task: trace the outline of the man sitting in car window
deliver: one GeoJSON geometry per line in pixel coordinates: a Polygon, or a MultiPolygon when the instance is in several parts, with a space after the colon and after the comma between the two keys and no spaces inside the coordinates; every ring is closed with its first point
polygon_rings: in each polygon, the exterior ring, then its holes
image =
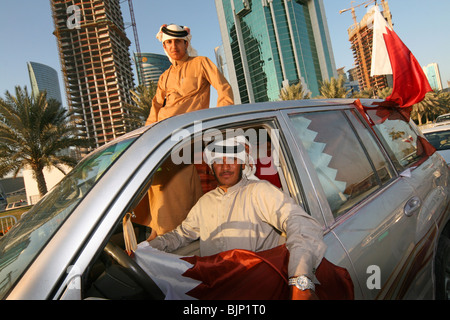
{"type": "Polygon", "coordinates": [[[253,180],[254,172],[249,163],[249,157],[245,148],[246,140],[242,135],[221,141],[214,141],[205,148],[205,156],[218,182],[218,187],[202,196],[183,222],[174,230],[149,241],[150,246],[163,251],[171,252],[200,238],[200,255],[207,256],[233,249],[243,249],[257,252],[273,248],[279,245],[280,235],[283,231],[286,235],[286,246],[289,252],[288,272],[291,286],[291,299],[318,298],[314,292],[315,270],[322,260],[326,247],[321,226],[287,195],[267,181],[253,180]]]}

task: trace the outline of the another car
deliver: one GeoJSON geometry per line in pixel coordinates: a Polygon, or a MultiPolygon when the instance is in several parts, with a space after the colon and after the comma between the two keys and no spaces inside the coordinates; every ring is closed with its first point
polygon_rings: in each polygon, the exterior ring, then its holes
{"type": "Polygon", "coordinates": [[[434,127],[423,129],[421,130],[430,143],[435,147],[439,154],[443,156],[447,164],[450,164],[450,124],[434,127]]]}
{"type": "MultiPolygon", "coordinates": [[[[351,100],[303,100],[241,105],[209,109],[170,118],[127,134],[99,148],[85,158],[49,193],[26,214],[0,241],[0,297],[7,299],[87,299],[165,298],[164,291],[123,251],[122,220],[140,204],[152,183],[164,183],[154,178],[166,161],[195,164],[206,192],[213,186],[202,161],[203,145],[215,137],[240,132],[248,136],[262,162],[267,156],[276,169],[275,173],[283,191],[289,194],[323,226],[327,260],[347,270],[352,278],[356,299],[418,299],[449,298],[450,278],[449,170],[441,156],[426,152],[426,141],[417,128],[394,109],[381,110],[368,108],[364,116],[351,100]]],[[[145,240],[148,229],[136,225],[137,241],[145,240]]],[[[373,101],[363,100],[363,104],[370,107],[373,101]]]]}
{"type": "Polygon", "coordinates": [[[450,113],[446,113],[448,114],[444,114],[440,115],[435,119],[434,124],[436,126],[446,125],[450,124],[450,113]]]}

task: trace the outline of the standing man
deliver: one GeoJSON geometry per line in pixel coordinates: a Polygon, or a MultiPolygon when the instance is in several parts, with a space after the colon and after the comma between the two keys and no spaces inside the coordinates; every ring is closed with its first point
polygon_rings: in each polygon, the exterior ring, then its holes
{"type": "MultiPolygon", "coordinates": [[[[162,74],[159,80],[157,91],[153,99],[150,114],[146,122],[146,126],[170,117],[188,112],[209,108],[210,98],[210,86],[212,85],[218,92],[217,106],[224,106],[233,104],[233,93],[230,85],[215,65],[206,57],[199,57],[190,44],[191,36],[189,28],[172,24],[162,26],[156,37],[162,42],[164,50],[172,63],[171,67],[162,74]]],[[[134,222],[151,227],[152,231],[149,240],[173,229],[182,222],[191,208],[202,194],[200,177],[194,165],[177,166],[167,161],[161,166],[161,171],[156,174],[147,195],[136,209],[134,222]]]]}
{"type": "Polygon", "coordinates": [[[286,233],[286,246],[289,252],[288,274],[290,278],[291,294],[291,299],[317,299],[314,289],[315,276],[314,271],[321,262],[327,246],[323,241],[323,231],[320,225],[288,196],[282,191],[266,181],[248,179],[245,172],[252,173],[245,168],[250,165],[245,147],[245,137],[239,136],[222,141],[214,142],[206,147],[205,156],[214,173],[219,186],[201,197],[181,225],[174,230],[149,241],[149,245],[162,251],[171,252],[196,240],[200,239],[200,256],[208,256],[234,249],[243,249],[257,252],[270,249],[279,245],[280,233],[286,233]]]}
{"type": "Polygon", "coordinates": [[[215,65],[206,57],[197,56],[197,52],[192,47],[190,43],[191,39],[190,29],[188,28],[172,24],[170,25],[163,25],[157,35],[157,39],[161,41],[164,49],[172,64],[172,66],[162,74],[158,82],[158,86],[156,94],[152,102],[152,107],[146,125],[163,120],[169,117],[197,110],[209,108],[210,98],[210,86],[212,85],[217,91],[218,95],[217,106],[225,106],[233,104],[233,95],[231,87],[227,81],[215,65]]]}

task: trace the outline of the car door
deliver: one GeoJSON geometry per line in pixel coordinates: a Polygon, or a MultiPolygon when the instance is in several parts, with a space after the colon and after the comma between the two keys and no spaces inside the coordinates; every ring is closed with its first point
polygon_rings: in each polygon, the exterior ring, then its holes
{"type": "MultiPolygon", "coordinates": [[[[337,238],[335,233],[326,229],[326,220],[330,218],[325,216],[310,178],[310,174],[303,162],[303,156],[298,149],[291,147],[294,143],[290,130],[286,125],[280,112],[256,112],[251,114],[231,117],[227,118],[226,122],[222,120],[218,121],[202,122],[203,138],[209,134],[218,130],[223,133],[229,130],[232,132],[240,130],[254,147],[258,146],[258,150],[254,150],[254,157],[262,157],[266,156],[265,149],[261,147],[266,140],[263,137],[267,134],[270,139],[273,151],[274,161],[281,183],[282,190],[287,193],[324,227],[324,238],[328,245],[329,253],[326,258],[333,263],[346,269],[355,281],[355,291],[358,298],[362,295],[355,272],[344,248],[337,238]]],[[[197,135],[194,135],[187,140],[195,140],[200,135],[197,131],[197,135]]],[[[172,149],[178,154],[178,148],[184,149],[182,145],[172,149]]]]}
{"type": "Polygon", "coordinates": [[[398,175],[387,155],[373,136],[370,130],[355,111],[349,107],[330,110],[303,112],[292,110],[285,113],[285,117],[296,140],[298,148],[303,150],[309,157],[309,169],[316,188],[323,196],[318,198],[327,199],[322,205],[332,212],[332,217],[327,223],[327,227],[340,241],[349,255],[359,281],[364,298],[373,299],[395,299],[404,297],[414,278],[414,271],[419,242],[416,240],[417,221],[415,213],[417,196],[416,192],[404,176],[398,175]]]}
{"type": "Polygon", "coordinates": [[[430,154],[434,151],[427,148],[427,142],[421,136],[415,125],[400,115],[398,111],[392,110],[389,115],[381,117],[375,110],[369,110],[368,114],[375,121],[374,129],[384,144],[397,170],[406,182],[410,184],[416,192],[417,196],[411,200],[409,209],[411,217],[417,220],[415,235],[416,250],[421,250],[420,255],[410,264],[417,274],[415,278],[419,280],[413,282],[407,295],[414,297],[423,295],[424,288],[428,289],[427,293],[431,297],[433,293],[433,264],[434,250],[438,236],[434,223],[440,224],[445,221],[448,204],[448,176],[449,172],[444,161],[436,154],[430,154]],[[417,210],[411,211],[415,205],[417,210]]]}

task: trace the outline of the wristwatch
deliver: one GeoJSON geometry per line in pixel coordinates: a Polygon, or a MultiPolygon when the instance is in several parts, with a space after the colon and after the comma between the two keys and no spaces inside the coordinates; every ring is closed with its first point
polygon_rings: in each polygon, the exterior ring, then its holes
{"type": "Polygon", "coordinates": [[[303,275],[300,276],[296,277],[294,277],[289,279],[289,285],[295,285],[298,289],[303,291],[308,290],[315,290],[315,286],[313,282],[307,277],[303,275]]]}

